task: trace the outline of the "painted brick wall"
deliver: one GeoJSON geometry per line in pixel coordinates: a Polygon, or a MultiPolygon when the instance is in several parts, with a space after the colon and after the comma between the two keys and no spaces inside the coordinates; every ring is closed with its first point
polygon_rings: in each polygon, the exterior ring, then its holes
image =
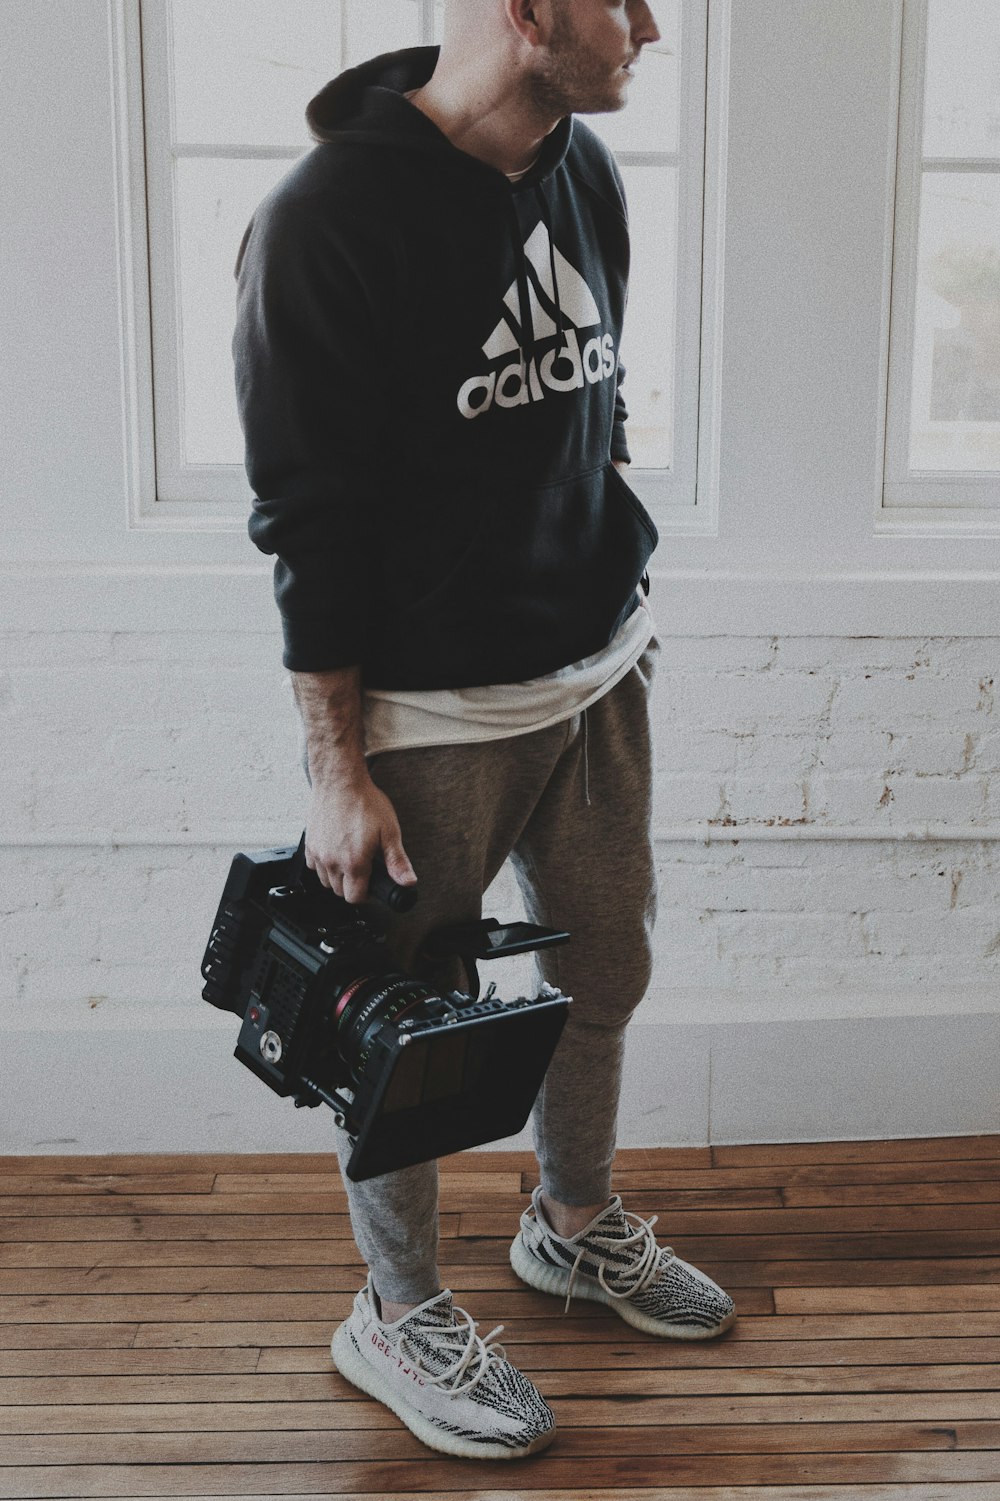
{"type": "Polygon", "coordinates": [[[780,826],[895,827],[923,822],[1000,827],[1000,722],[995,715],[997,643],[993,638],[893,639],[804,637],[795,639],[707,637],[665,641],[658,704],[661,716],[657,746],[657,813],[664,820],[706,819],[719,826],[751,820],[780,826]]]}
{"type": "MultiPolygon", "coordinates": [[[[663,638],[655,687],[656,813],[660,891],[658,978],[642,1015],[684,1020],[791,1015],[807,995],[822,1014],[880,1015],[898,994],[908,1008],[977,1005],[1000,979],[999,847],[989,836],[1000,829],[1000,723],[994,711],[996,640],[663,638]],[[925,842],[911,836],[928,826],[937,834],[963,832],[969,837],[925,842]],[[942,986],[966,996],[942,1000],[942,986]]],[[[41,1022],[111,1007],[116,1012],[197,1003],[198,962],[231,850],[241,845],[295,840],[306,810],[295,712],[275,637],[83,633],[7,636],[0,690],[3,739],[3,997],[41,1022]]],[[[492,895],[499,911],[520,910],[515,888],[505,872],[492,895]]]]}

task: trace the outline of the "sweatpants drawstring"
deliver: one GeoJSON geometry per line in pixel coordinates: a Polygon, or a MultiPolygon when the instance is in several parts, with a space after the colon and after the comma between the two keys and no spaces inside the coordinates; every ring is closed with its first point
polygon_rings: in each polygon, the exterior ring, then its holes
{"type": "Polygon", "coordinates": [[[586,806],[591,806],[591,799],[589,793],[589,768],[588,745],[588,730],[587,709],[582,710],[583,724],[583,758],[584,780],[584,793],[586,806]]]}

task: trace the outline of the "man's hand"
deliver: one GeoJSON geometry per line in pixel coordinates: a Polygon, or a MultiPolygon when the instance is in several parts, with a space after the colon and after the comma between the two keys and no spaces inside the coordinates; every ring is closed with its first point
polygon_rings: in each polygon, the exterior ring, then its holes
{"type": "Polygon", "coordinates": [[[366,770],[362,777],[314,784],[306,829],[305,853],[307,866],[316,872],[321,882],[352,905],[363,902],[367,898],[373,860],[382,851],[389,876],[400,885],[412,885],[417,878],[403,846],[399,823],[391,801],[372,781],[366,770]]]}

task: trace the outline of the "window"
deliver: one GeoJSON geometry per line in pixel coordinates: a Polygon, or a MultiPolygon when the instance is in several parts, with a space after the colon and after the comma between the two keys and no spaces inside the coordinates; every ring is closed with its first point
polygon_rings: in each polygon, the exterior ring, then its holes
{"type": "Polygon", "coordinates": [[[943,508],[943,516],[922,518],[942,526],[962,524],[958,511],[1000,506],[1000,36],[996,0],[926,0],[905,10],[889,387],[885,507],[943,508]]]}
{"type": "MultiPolygon", "coordinates": [[[[634,468],[631,480],[671,541],[658,564],[691,580],[692,600],[713,571],[828,570],[981,568],[988,560],[972,539],[1000,535],[1000,43],[995,0],[804,0],[792,8],[771,0],[749,9],[732,0],[653,0],[663,43],[645,52],[626,111],[587,119],[614,151],[627,186],[634,244],[631,296],[622,343],[634,468]]],[[[242,233],[258,201],[311,144],[304,121],[305,104],[332,76],[376,53],[438,40],[442,6],[432,0],[250,0],[203,9],[193,0],[117,0],[129,31],[129,76],[141,73],[142,97],[129,110],[142,135],[132,189],[133,221],[142,225],[133,299],[141,325],[147,249],[151,287],[147,397],[143,396],[144,331],[136,339],[140,369],[132,423],[143,458],[132,526],[174,531],[243,531],[249,501],[232,382],[233,266],[242,233]]],[[[757,593],[740,603],[730,589],[734,619],[755,619],[757,593]]]]}
{"type": "MultiPolygon", "coordinates": [[[[313,147],[303,117],[308,99],[341,70],[382,52],[439,41],[443,5],[424,0],[251,0],[205,7],[199,0],[136,0],[141,42],[149,246],[156,487],[139,523],[245,525],[247,490],[230,352],[235,305],[234,263],[243,232],[257,204],[296,159],[313,147]]],[[[622,348],[632,456],[649,488],[649,501],[693,507],[695,498],[702,157],[707,0],[653,0],[662,42],[645,49],[628,108],[619,115],[585,117],[614,150],[626,184],[633,232],[633,275],[622,348]]]]}

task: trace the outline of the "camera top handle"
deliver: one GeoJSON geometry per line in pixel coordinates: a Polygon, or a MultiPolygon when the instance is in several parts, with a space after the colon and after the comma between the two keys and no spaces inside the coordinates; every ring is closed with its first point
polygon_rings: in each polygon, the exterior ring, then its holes
{"type": "MultiPolygon", "coordinates": [[[[416,885],[404,886],[397,883],[389,876],[380,851],[374,858],[369,883],[369,898],[378,900],[393,911],[402,913],[411,910],[416,903],[418,895],[416,885]]],[[[298,884],[307,890],[323,886],[316,874],[305,862],[305,832],[304,830],[295,853],[291,869],[293,880],[290,884],[298,884]]]]}

